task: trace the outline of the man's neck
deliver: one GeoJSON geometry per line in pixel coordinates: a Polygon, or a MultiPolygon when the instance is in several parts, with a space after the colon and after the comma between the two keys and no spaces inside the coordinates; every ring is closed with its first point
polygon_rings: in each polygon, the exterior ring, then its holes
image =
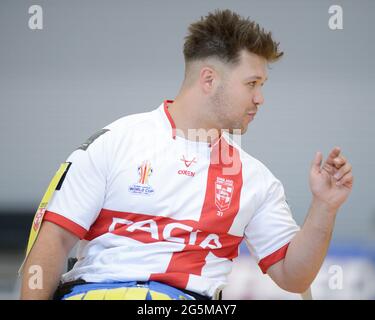
{"type": "Polygon", "coordinates": [[[185,99],[178,96],[173,103],[167,103],[168,110],[176,126],[176,134],[186,139],[195,141],[206,142],[212,144],[216,142],[220,136],[220,130],[211,125],[209,119],[205,119],[204,112],[202,112],[204,106],[194,102],[194,100],[185,99]]]}

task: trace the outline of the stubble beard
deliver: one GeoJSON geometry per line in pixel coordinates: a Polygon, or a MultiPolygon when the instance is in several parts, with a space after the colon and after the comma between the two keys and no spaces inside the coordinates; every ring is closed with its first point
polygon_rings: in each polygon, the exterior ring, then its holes
{"type": "Polygon", "coordinates": [[[244,128],[242,123],[239,121],[232,121],[229,116],[233,107],[230,102],[229,96],[226,91],[226,85],[220,84],[217,89],[215,93],[211,98],[211,107],[210,109],[212,113],[212,118],[214,119],[214,123],[216,123],[220,126],[217,128],[222,130],[227,131],[231,134],[242,135],[246,132],[247,128],[244,128]]]}

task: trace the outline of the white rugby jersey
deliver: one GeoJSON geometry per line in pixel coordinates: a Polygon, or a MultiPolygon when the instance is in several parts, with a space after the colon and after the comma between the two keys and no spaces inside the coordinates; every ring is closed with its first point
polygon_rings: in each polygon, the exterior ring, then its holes
{"type": "Polygon", "coordinates": [[[80,278],[90,282],[125,281],[157,281],[211,297],[225,286],[227,277],[231,270],[233,258],[237,258],[241,241],[245,239],[251,253],[257,260],[264,274],[271,265],[284,258],[289,243],[299,229],[292,216],[286,201],[283,186],[263,164],[243,151],[224,135],[213,145],[203,142],[196,142],[176,136],[175,125],[169,113],[167,104],[174,101],[166,100],[156,109],[151,112],[126,116],[105,127],[77,149],[67,159],[71,164],[59,189],[54,194],[47,208],[44,219],[62,227],[81,238],[77,252],[78,261],[72,270],[62,276],[63,283],[80,278]],[[226,148],[230,151],[228,155],[219,151],[226,148]]]}

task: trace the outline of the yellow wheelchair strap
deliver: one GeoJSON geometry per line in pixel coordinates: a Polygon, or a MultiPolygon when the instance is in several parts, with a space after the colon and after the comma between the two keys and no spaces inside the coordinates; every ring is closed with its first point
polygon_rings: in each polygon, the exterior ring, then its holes
{"type": "Polygon", "coordinates": [[[134,288],[130,287],[130,288],[101,289],[94,290],[90,290],[85,293],[82,293],[68,297],[64,300],[146,300],[149,290],[152,300],[173,300],[169,295],[151,290],[147,288],[134,288]]]}
{"type": "Polygon", "coordinates": [[[40,203],[33,220],[30,232],[26,253],[25,258],[20,268],[18,273],[21,273],[26,260],[31,250],[34,245],[40,230],[40,229],[45,212],[49,202],[51,199],[61,179],[71,164],[72,163],[66,162],[62,163],[54,176],[51,181],[40,203]]]}

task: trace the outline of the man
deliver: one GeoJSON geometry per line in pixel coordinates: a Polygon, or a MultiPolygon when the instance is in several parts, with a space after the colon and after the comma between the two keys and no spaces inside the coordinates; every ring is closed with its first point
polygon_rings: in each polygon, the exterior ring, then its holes
{"type": "Polygon", "coordinates": [[[261,89],[267,79],[266,64],[278,60],[282,55],[272,37],[255,23],[226,9],[212,13],[191,25],[184,45],[185,67],[185,78],[180,91],[174,101],[166,100],[154,111],[122,118],[104,128],[73,152],[59,170],[44,199],[34,221],[32,237],[28,247],[29,254],[25,262],[21,295],[21,299],[51,299],[61,280],[59,289],[54,297],[60,299],[217,299],[225,285],[233,260],[238,254],[238,246],[244,239],[264,274],[268,274],[280,287],[291,292],[302,293],[309,287],[320,269],[328,248],[338,210],[350,194],[353,182],[351,166],[337,147],[333,149],[324,163],[320,152],[316,153],[310,172],[312,202],[303,227],[299,228],[293,219],[285,198],[283,186],[262,163],[241,150],[230,138],[228,133],[244,134],[264,100],[261,89]],[[43,272],[43,289],[33,290],[29,287],[30,280],[29,267],[39,265],[43,272]],[[80,238],[77,261],[72,270],[61,276],[67,255],[80,238]]]}

